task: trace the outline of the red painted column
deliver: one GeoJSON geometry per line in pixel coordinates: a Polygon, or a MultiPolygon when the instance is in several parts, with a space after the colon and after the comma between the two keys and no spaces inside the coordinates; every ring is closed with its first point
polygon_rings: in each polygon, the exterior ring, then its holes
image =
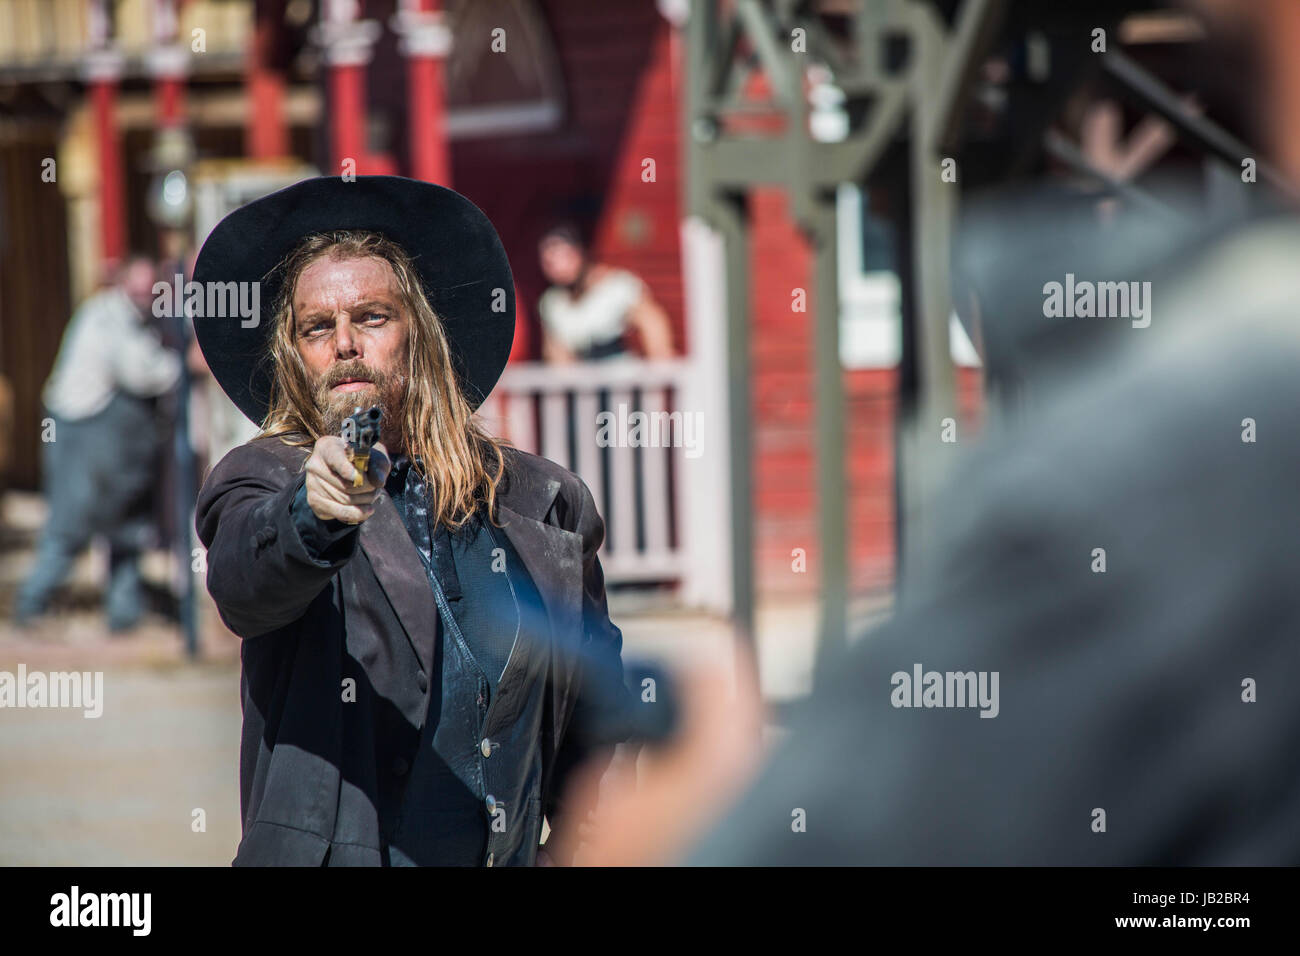
{"type": "Polygon", "coordinates": [[[157,78],[155,89],[155,97],[156,115],[160,124],[167,127],[182,125],[184,116],[184,98],[185,88],[183,79],[170,76],[157,78]]]}
{"type": "Polygon", "coordinates": [[[185,114],[184,100],[188,68],[188,51],[177,43],[177,0],[153,0],[153,35],[154,45],[147,58],[147,64],[154,82],[155,115],[161,128],[173,128],[183,125],[185,114]]]}
{"type": "Polygon", "coordinates": [[[352,0],[328,0],[322,6],[321,38],[329,73],[331,144],[332,175],[342,174],[344,160],[354,160],[357,175],[378,170],[367,152],[366,131],[366,100],[365,69],[370,59],[372,46],[381,31],[378,22],[355,20],[358,5],[352,0]]]}
{"type": "Polygon", "coordinates": [[[91,53],[85,62],[86,72],[90,93],[99,162],[100,186],[100,216],[101,262],[119,261],[126,253],[125,189],[121,143],[116,120],[116,105],[122,58],[110,49],[91,53]]]}
{"type": "Polygon", "coordinates": [[[102,79],[92,84],[92,98],[99,155],[100,179],[101,256],[106,261],[118,261],[125,255],[126,247],[125,201],[121,144],[116,125],[116,104],[118,85],[116,79],[102,79]]]}
{"type": "Polygon", "coordinates": [[[264,160],[286,156],[289,151],[289,140],[284,111],[286,84],[284,75],[271,66],[279,38],[280,4],[257,0],[255,11],[254,33],[245,80],[249,106],[245,135],[245,153],[251,158],[264,160]]]}
{"type": "Polygon", "coordinates": [[[440,0],[407,0],[397,19],[397,28],[402,34],[401,48],[407,59],[408,101],[407,108],[409,140],[411,145],[411,175],[415,178],[444,185],[451,184],[451,167],[446,131],[446,103],[444,63],[451,46],[451,35],[444,23],[440,0]]]}
{"type": "Polygon", "coordinates": [[[186,72],[185,53],[175,46],[177,25],[175,0],[154,0],[153,8],[154,24],[154,48],[151,53],[149,66],[154,79],[154,94],[157,118],[161,126],[170,127],[180,125],[183,116],[184,83],[186,72]]]}
{"type": "Polygon", "coordinates": [[[366,107],[365,103],[364,66],[352,64],[335,64],[330,66],[330,110],[332,151],[331,156],[335,172],[339,172],[345,159],[350,159],[358,163],[357,172],[362,172],[361,165],[364,161],[366,107]]]}
{"type": "Polygon", "coordinates": [[[116,126],[116,103],[119,79],[123,68],[123,57],[111,47],[112,25],[111,9],[105,0],[91,0],[88,11],[89,52],[82,63],[82,74],[88,86],[99,163],[100,183],[100,263],[120,260],[126,252],[125,205],[121,145],[116,126]]]}

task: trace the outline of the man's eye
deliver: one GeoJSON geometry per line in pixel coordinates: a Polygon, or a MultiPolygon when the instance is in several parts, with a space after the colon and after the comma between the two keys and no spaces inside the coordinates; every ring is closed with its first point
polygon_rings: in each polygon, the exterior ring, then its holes
{"type": "Polygon", "coordinates": [[[388,317],[385,313],[371,312],[366,315],[366,322],[375,323],[386,321],[388,317]]]}

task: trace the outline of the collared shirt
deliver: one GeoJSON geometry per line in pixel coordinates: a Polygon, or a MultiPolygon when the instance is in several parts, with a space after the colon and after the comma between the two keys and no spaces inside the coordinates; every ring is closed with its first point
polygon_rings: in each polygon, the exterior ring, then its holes
{"type": "Polygon", "coordinates": [[[505,535],[494,529],[481,514],[475,514],[453,534],[441,522],[433,526],[427,510],[428,494],[423,481],[405,457],[396,458],[385,487],[428,569],[436,573],[443,593],[458,624],[469,645],[473,657],[494,690],[503,672],[520,629],[521,622],[516,582],[525,587],[532,586],[527,574],[505,535]]]}
{"type": "Polygon", "coordinates": [[[142,323],[139,311],[123,291],[112,287],[91,297],[76,310],[64,334],[54,368],[43,390],[43,402],[53,415],[66,420],[82,420],[103,411],[116,393],[122,392],[144,398],[161,395],[175,384],[181,372],[180,358],[177,353],[162,346],[157,336],[142,323]]]}

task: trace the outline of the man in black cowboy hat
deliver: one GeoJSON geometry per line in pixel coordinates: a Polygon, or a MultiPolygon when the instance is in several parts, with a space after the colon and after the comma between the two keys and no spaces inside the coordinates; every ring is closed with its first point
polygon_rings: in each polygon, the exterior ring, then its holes
{"type": "Polygon", "coordinates": [[[198,340],[215,379],[263,433],[215,466],[200,495],[195,526],[208,551],[208,586],[225,623],[243,639],[241,786],[243,837],[234,863],[305,865],[528,865],[538,861],[542,819],[564,828],[559,798],[574,766],[607,759],[624,702],[620,631],[609,620],[598,552],[604,525],[582,480],[547,460],[511,449],[481,430],[471,415],[502,373],[514,334],[513,282],[503,247],[486,216],[464,197],[442,187],[394,177],[307,180],[239,209],[217,225],[201,251],[188,297],[198,340]],[[380,407],[382,439],[358,476],[339,428],[356,408],[380,407]],[[223,307],[236,300],[272,305],[270,316],[223,307]]]}

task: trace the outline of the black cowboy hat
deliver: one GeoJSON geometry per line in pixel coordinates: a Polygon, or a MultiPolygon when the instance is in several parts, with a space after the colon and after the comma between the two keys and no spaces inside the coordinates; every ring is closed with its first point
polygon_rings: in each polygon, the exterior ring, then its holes
{"type": "Polygon", "coordinates": [[[515,320],[514,284],[505,250],[491,222],[473,203],[453,190],[425,182],[392,176],[361,176],[347,182],[338,176],[308,179],[254,201],[230,213],[210,232],[197,258],[193,280],[205,291],[211,283],[259,283],[259,312],[257,322],[236,315],[214,316],[194,310],[195,335],[211,372],[233,403],[256,424],[262,422],[269,405],[271,379],[268,346],[284,276],[278,265],[309,234],[341,230],[376,231],[401,246],[413,262],[429,302],[445,327],[460,388],[472,407],[478,407],[498,380],[512,348],[515,320]]]}

